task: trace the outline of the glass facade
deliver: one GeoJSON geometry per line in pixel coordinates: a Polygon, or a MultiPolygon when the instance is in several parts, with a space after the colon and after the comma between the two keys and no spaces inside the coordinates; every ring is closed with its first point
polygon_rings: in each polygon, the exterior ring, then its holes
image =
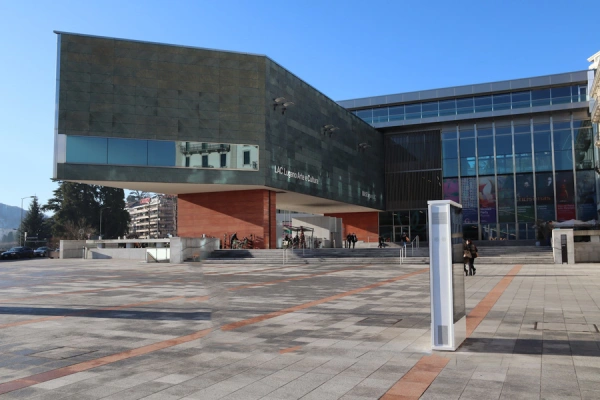
{"type": "Polygon", "coordinates": [[[476,239],[535,239],[535,223],[545,221],[588,220],[596,218],[596,193],[592,123],[588,120],[580,120],[568,116],[548,118],[546,122],[540,123],[536,120],[514,121],[498,121],[494,123],[465,125],[442,130],[443,198],[463,204],[463,229],[465,237],[476,239]]]}
{"type": "Polygon", "coordinates": [[[469,97],[435,101],[412,103],[387,107],[382,107],[358,110],[352,112],[369,124],[438,117],[461,115],[485,112],[527,108],[588,101],[587,88],[584,84],[569,86],[504,93],[499,94],[469,97]]]}
{"type": "Polygon", "coordinates": [[[259,148],[255,145],[249,145],[197,142],[169,141],[111,138],[75,136],[66,136],[66,163],[73,163],[136,166],[169,167],[203,168],[218,169],[249,170],[258,170],[259,148]]]}
{"type": "Polygon", "coordinates": [[[393,212],[391,211],[379,213],[380,235],[388,242],[400,242],[403,234],[408,235],[412,241],[418,236],[420,241],[428,241],[427,228],[427,209],[420,209],[418,210],[409,210],[393,212]]]}

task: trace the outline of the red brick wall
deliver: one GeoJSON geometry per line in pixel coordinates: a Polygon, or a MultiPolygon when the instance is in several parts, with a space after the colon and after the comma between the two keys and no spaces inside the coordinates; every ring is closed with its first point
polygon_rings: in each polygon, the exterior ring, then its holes
{"type": "Polygon", "coordinates": [[[228,236],[235,232],[240,240],[253,234],[255,238],[254,244],[256,248],[276,248],[276,195],[274,191],[262,190],[257,190],[188,194],[182,194],[178,196],[178,235],[182,237],[199,237],[204,234],[222,239],[226,232],[228,236]]]}
{"type": "Polygon", "coordinates": [[[345,240],[347,234],[353,232],[356,234],[358,241],[371,242],[378,242],[378,231],[379,225],[378,218],[379,212],[357,212],[355,213],[340,213],[326,214],[324,215],[343,219],[342,220],[343,228],[343,239],[345,240]]]}

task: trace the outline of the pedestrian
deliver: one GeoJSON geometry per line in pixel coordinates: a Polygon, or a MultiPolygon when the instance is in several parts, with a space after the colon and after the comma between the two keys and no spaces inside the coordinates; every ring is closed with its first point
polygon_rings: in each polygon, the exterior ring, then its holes
{"type": "Polygon", "coordinates": [[[478,257],[478,250],[475,244],[469,239],[466,239],[464,246],[464,265],[465,263],[464,269],[465,275],[472,276],[476,275],[476,269],[474,265],[474,259],[478,257]],[[467,272],[466,264],[470,265],[467,272]]]}
{"type": "Polygon", "coordinates": [[[346,237],[346,248],[350,248],[351,246],[352,238],[352,234],[350,233],[348,233],[346,237]]]}
{"type": "Polygon", "coordinates": [[[355,233],[352,233],[352,239],[351,237],[352,245],[353,250],[355,247],[355,245],[357,241],[357,237],[355,233]]]}
{"type": "Polygon", "coordinates": [[[383,248],[384,246],[384,240],[383,236],[379,235],[378,243],[379,242],[378,248],[383,248]]]}
{"type": "Polygon", "coordinates": [[[232,249],[237,248],[237,242],[239,241],[237,236],[237,232],[234,232],[230,239],[230,248],[232,249]]]}
{"type": "Polygon", "coordinates": [[[406,248],[408,242],[409,244],[410,240],[410,239],[407,233],[405,232],[403,232],[401,237],[401,241],[404,248],[406,248]]]}

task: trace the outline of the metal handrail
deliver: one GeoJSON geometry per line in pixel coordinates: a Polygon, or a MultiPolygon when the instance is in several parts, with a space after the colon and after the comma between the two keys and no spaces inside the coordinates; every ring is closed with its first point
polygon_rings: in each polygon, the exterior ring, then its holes
{"type": "Polygon", "coordinates": [[[420,240],[418,235],[410,242],[413,243],[411,242],[416,242],[416,247],[417,249],[420,248],[420,240]]]}

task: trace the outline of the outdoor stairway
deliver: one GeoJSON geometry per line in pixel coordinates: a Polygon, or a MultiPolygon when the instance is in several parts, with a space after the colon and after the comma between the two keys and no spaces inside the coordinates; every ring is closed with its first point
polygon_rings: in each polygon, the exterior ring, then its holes
{"type": "Polygon", "coordinates": [[[479,256],[475,261],[475,265],[484,264],[554,264],[553,252],[550,247],[544,246],[478,246],[478,252],[479,256]]]}
{"type": "MultiPolygon", "coordinates": [[[[361,263],[400,264],[400,248],[359,248],[353,249],[337,248],[335,249],[303,249],[287,250],[286,257],[286,264],[338,263],[342,264],[361,263]]],[[[486,264],[553,264],[552,252],[549,247],[509,246],[493,247],[479,246],[479,258],[475,260],[475,265],[486,264]]],[[[204,264],[283,264],[284,258],[282,249],[254,249],[252,250],[217,250],[212,252],[208,259],[204,260],[204,264]]],[[[403,262],[407,264],[429,264],[429,249],[425,247],[412,249],[408,247],[406,257],[403,262]]]]}
{"type": "MultiPolygon", "coordinates": [[[[400,264],[400,248],[357,248],[353,249],[339,248],[313,249],[286,249],[286,263],[293,264],[304,263],[308,264],[325,262],[334,263],[395,263],[400,264]]],[[[251,250],[219,250],[213,251],[208,259],[202,262],[209,264],[283,264],[284,257],[282,249],[261,250],[255,249],[251,250]]],[[[428,248],[413,249],[407,248],[407,255],[410,259],[410,263],[425,264],[429,262],[429,252],[428,248]]],[[[409,262],[406,258],[405,263],[409,262]]]]}

